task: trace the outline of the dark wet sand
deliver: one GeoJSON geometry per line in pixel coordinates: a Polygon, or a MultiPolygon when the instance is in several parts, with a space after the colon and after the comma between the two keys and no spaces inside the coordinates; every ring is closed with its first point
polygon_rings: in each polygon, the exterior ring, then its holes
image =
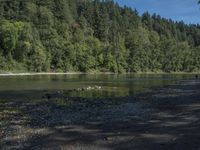
{"type": "Polygon", "coordinates": [[[117,150],[127,149],[134,150],[200,150],[200,80],[192,80],[190,81],[183,81],[176,85],[169,86],[154,89],[148,92],[139,94],[133,97],[127,97],[115,99],[103,100],[96,100],[92,101],[84,99],[75,99],[70,101],[69,98],[64,97],[62,101],[69,101],[70,105],[59,105],[51,103],[47,101],[41,104],[31,104],[23,102],[8,103],[8,102],[1,103],[0,108],[1,116],[0,127],[0,135],[1,141],[0,149],[17,149],[38,150],[42,149],[57,150],[108,150],[106,149],[117,150]],[[12,110],[17,107],[20,110],[12,110]]]}

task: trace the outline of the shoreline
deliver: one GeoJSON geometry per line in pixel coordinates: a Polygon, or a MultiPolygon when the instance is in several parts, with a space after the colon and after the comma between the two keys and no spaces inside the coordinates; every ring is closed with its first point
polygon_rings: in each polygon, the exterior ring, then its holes
{"type": "Polygon", "coordinates": [[[30,76],[45,75],[66,75],[81,74],[86,74],[84,73],[75,72],[61,73],[44,73],[46,72],[42,73],[43,72],[39,73],[0,73],[0,76],[30,76]]]}
{"type": "Polygon", "coordinates": [[[28,73],[30,72],[18,73],[14,73],[10,72],[12,73],[0,73],[0,77],[5,76],[30,76],[45,75],[85,75],[83,74],[88,75],[86,74],[91,75],[89,74],[94,75],[98,75],[102,74],[109,75],[118,75],[122,74],[121,75],[125,74],[123,75],[134,74],[148,74],[146,75],[151,74],[200,74],[199,72],[169,72],[171,73],[163,72],[143,72],[129,73],[120,73],[104,72],[92,73],[88,72],[90,73],[84,72],[67,72],[63,73],[55,72],[41,72],[35,73],[37,72],[32,72],[28,73]]]}

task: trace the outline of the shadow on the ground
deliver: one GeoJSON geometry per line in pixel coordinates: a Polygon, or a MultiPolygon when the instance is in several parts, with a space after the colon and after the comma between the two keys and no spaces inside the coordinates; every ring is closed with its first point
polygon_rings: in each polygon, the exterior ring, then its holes
{"type": "MultiPolygon", "coordinates": [[[[194,84],[183,84],[178,86],[174,86],[162,89],[157,89],[146,97],[143,95],[138,95],[137,100],[141,103],[148,103],[148,107],[153,110],[141,115],[138,113],[127,113],[120,115],[122,112],[117,109],[114,113],[120,117],[117,120],[115,115],[114,119],[110,118],[104,119],[104,115],[108,115],[109,111],[101,112],[95,107],[96,101],[94,105],[84,105],[83,107],[81,102],[76,108],[71,109],[67,106],[59,106],[55,103],[51,104],[47,103],[30,105],[23,105],[21,115],[23,114],[27,117],[26,121],[18,122],[8,122],[13,123],[17,126],[23,126],[27,125],[28,129],[34,131],[26,131],[31,135],[26,137],[26,141],[21,141],[22,145],[20,149],[38,150],[36,149],[67,149],[72,150],[103,149],[122,150],[120,149],[154,150],[158,149],[171,150],[200,150],[199,140],[200,142],[200,91],[199,93],[200,85],[193,80],[194,84]],[[92,109],[88,108],[91,106],[95,108],[92,109]],[[79,111],[81,114],[74,113],[79,111]]],[[[17,145],[14,137],[12,140],[7,139],[7,143],[1,144],[6,148],[6,144],[17,145]]],[[[101,109],[113,109],[114,106],[104,107],[100,105],[107,105],[103,102],[102,104],[99,104],[101,109]]],[[[16,113],[19,117],[14,119],[20,119],[20,113],[16,113]]]]}

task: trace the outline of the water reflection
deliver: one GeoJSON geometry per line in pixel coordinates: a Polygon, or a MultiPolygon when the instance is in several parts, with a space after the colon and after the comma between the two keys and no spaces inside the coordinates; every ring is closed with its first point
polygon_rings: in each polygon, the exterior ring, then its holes
{"type": "Polygon", "coordinates": [[[34,96],[32,91],[36,92],[64,90],[65,91],[73,89],[82,88],[90,86],[100,86],[103,88],[100,90],[79,91],[74,92],[66,93],[67,96],[96,98],[97,97],[115,97],[133,95],[138,92],[146,90],[153,87],[162,86],[173,84],[181,80],[193,78],[193,75],[189,74],[134,74],[112,75],[100,75],[102,74],[94,75],[90,75],[83,74],[79,75],[49,75],[27,76],[20,76],[0,77],[0,99],[4,95],[11,95],[15,93],[15,96],[21,93],[21,96],[25,95],[25,93],[28,93],[27,97],[34,96]]]}

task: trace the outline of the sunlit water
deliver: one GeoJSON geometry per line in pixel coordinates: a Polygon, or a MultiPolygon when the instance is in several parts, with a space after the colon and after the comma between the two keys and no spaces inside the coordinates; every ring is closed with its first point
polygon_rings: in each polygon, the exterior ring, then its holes
{"type": "Polygon", "coordinates": [[[14,76],[0,77],[0,99],[5,98],[3,99],[10,98],[24,98],[22,97],[30,98],[39,96],[46,91],[52,92],[61,91],[65,91],[74,89],[92,87],[97,86],[102,88],[100,89],[96,90],[74,91],[76,92],[63,93],[67,96],[80,97],[94,98],[103,97],[120,97],[133,95],[140,92],[150,89],[154,87],[161,87],[166,85],[177,84],[178,81],[191,79],[194,78],[194,75],[188,74],[159,74],[161,75],[155,74],[129,74],[125,75],[48,75],[26,76],[14,76]]]}

